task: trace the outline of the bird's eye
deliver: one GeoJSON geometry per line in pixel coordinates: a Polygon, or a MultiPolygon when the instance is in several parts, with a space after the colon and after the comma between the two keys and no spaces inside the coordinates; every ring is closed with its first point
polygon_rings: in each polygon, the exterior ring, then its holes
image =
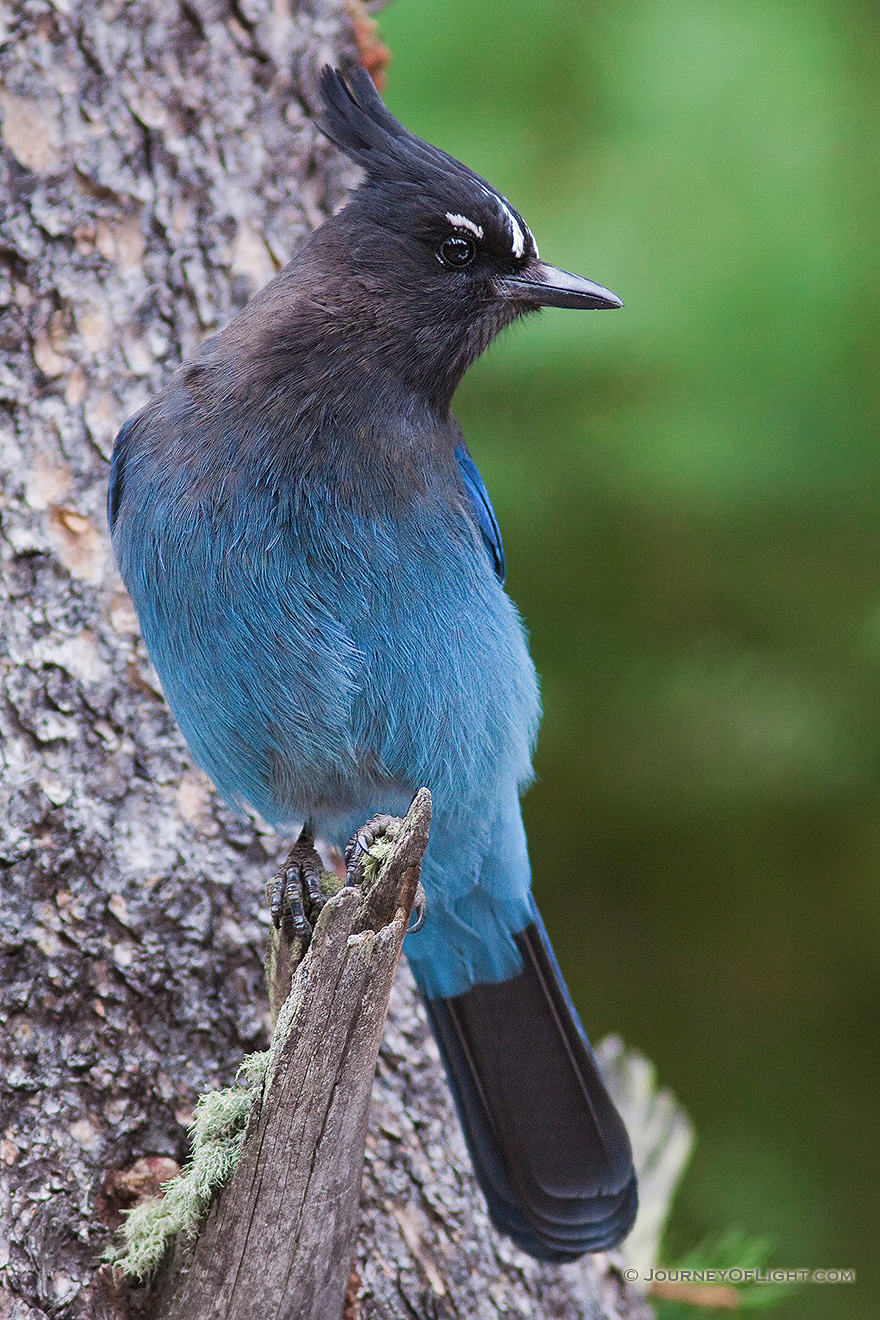
{"type": "Polygon", "coordinates": [[[440,261],[445,265],[452,268],[462,268],[468,266],[474,259],[476,255],[476,245],[471,239],[460,236],[450,236],[443,240],[437,254],[440,261]]]}

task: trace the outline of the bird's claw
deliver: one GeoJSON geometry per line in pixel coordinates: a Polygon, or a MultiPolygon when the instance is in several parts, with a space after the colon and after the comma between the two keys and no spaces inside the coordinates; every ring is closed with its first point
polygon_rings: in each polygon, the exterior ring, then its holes
{"type": "Polygon", "coordinates": [[[358,831],[349,841],[344,850],[344,858],[346,865],[346,885],[351,886],[361,885],[363,878],[363,861],[375,842],[383,836],[391,840],[397,835],[401,822],[398,818],[385,814],[377,814],[358,831]]]}
{"type": "Polygon", "coordinates": [[[420,881],[417,885],[412,909],[410,923],[405,934],[414,934],[421,930],[425,924],[427,903],[425,891],[420,881]]]}
{"type": "MultiPolygon", "coordinates": [[[[383,837],[392,841],[399,832],[402,821],[395,817],[385,814],[379,814],[374,817],[355,834],[346,846],[343,854],[346,865],[346,885],[351,886],[361,885],[364,877],[364,860],[377,840],[383,837]]],[[[423,886],[418,882],[411,915],[411,922],[406,933],[411,934],[417,933],[425,925],[426,911],[426,896],[423,886]]]]}
{"type": "Polygon", "coordinates": [[[321,888],[322,862],[314,846],[314,838],[308,829],[304,829],[272,882],[270,904],[270,913],[275,928],[279,929],[285,915],[289,915],[295,936],[308,944],[311,939],[314,922],[327,900],[321,888]]]}

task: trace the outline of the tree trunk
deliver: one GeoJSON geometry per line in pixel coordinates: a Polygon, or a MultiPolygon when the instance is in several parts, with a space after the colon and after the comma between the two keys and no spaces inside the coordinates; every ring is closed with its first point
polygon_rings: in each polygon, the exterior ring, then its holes
{"type": "MultiPolygon", "coordinates": [[[[108,459],[115,431],[204,337],[218,330],[289,257],[298,239],[341,200],[351,171],[312,126],[314,75],[322,63],[355,52],[344,0],[22,0],[0,14],[0,99],[4,209],[0,223],[0,634],[2,641],[0,856],[3,904],[0,926],[0,1318],[128,1317],[149,1310],[153,1298],[98,1262],[125,1208],[168,1176],[187,1155],[186,1125],[200,1090],[229,1084],[244,1054],[267,1046],[270,1026],[262,961],[267,922],[262,891],[283,850],[271,830],[235,819],[192,765],[149,666],[132,608],[109,558],[104,510],[108,459]]],[[[641,1313],[602,1257],[560,1269],[539,1267],[490,1230],[413,984],[404,970],[394,990],[373,1098],[349,1317],[617,1316],[641,1313]]]]}

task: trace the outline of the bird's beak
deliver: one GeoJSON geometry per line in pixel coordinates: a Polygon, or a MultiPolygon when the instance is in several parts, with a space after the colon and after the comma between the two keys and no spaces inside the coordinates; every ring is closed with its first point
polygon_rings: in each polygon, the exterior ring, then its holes
{"type": "Polygon", "coordinates": [[[609,290],[587,279],[558,269],[541,262],[537,262],[514,276],[505,278],[500,285],[500,289],[506,297],[525,302],[533,306],[548,306],[581,309],[603,309],[620,308],[624,306],[622,300],[609,290]]]}

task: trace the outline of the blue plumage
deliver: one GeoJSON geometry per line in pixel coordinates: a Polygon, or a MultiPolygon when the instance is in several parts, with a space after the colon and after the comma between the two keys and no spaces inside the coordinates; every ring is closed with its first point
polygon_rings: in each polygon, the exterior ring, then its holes
{"type": "MultiPolygon", "coordinates": [[[[273,825],[312,819],[322,836],[341,847],[366,817],[378,811],[404,813],[417,786],[431,785],[435,820],[426,868],[433,899],[430,926],[411,946],[431,993],[458,993],[487,975],[501,975],[517,962],[511,943],[507,955],[478,939],[470,949],[441,935],[463,901],[480,902],[480,877],[512,828],[520,836],[518,793],[531,776],[530,753],[538,718],[537,684],[517,613],[498,582],[472,508],[471,486],[447,489],[455,468],[439,459],[416,498],[404,490],[385,516],[344,502],[330,472],[303,488],[277,454],[267,454],[256,431],[249,436],[247,459],[220,493],[195,499],[201,467],[186,458],[211,420],[183,389],[173,389],[123,428],[116,445],[110,491],[117,553],[153,663],[194,756],[229,802],[253,806],[273,825]],[[139,473],[137,522],[125,516],[149,437],[174,428],[178,459],[139,473]],[[418,950],[438,945],[427,963],[418,950]],[[446,831],[452,844],[444,851],[439,841],[446,831]]],[[[516,848],[515,930],[527,924],[528,865],[524,845],[516,848]]],[[[512,909],[507,895],[482,898],[488,913],[492,900],[512,909]]],[[[232,410],[224,421],[226,445],[237,420],[232,410]]]]}
{"type": "Polygon", "coordinates": [[[518,796],[528,783],[539,710],[537,683],[518,613],[503,589],[504,555],[492,504],[448,405],[466,367],[507,323],[540,305],[619,306],[608,291],[540,264],[529,229],[507,202],[463,166],[409,135],[390,117],[365,75],[325,72],[325,130],[368,170],[350,205],[305,241],[292,262],[222,334],[206,342],[157,397],[121,429],[114,449],[108,502],[114,547],[166,697],[194,754],[226,800],[280,826],[306,821],[339,847],[374,813],[403,814],[420,785],[431,787],[434,817],[422,874],[429,904],[425,930],[407,938],[407,956],[428,1003],[481,1182],[497,1225],[536,1256],[565,1260],[620,1239],[636,1207],[629,1147],[554,964],[534,903],[518,796]],[[538,1058],[538,1079],[521,1089],[538,1058]]]}
{"type": "Polygon", "coordinates": [[[506,565],[500,529],[487,490],[478,470],[466,446],[462,444],[456,450],[456,459],[468,493],[473,511],[485,545],[491,557],[495,573],[500,583],[504,585],[506,577],[506,565]]]}

